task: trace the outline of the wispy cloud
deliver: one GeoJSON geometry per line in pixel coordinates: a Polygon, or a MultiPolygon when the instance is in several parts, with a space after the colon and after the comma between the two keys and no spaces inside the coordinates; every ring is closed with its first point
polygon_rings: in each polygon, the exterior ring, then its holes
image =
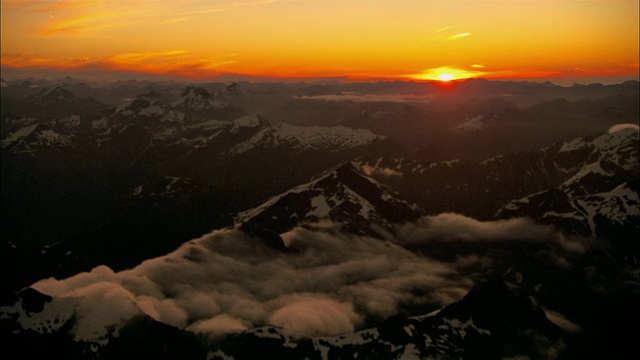
{"type": "Polygon", "coordinates": [[[454,40],[471,36],[471,33],[469,32],[465,32],[457,34],[448,37],[449,40],[454,40]]]}
{"type": "Polygon", "coordinates": [[[166,20],[161,23],[163,24],[173,24],[188,21],[194,20],[198,18],[197,16],[180,16],[182,17],[177,17],[166,20]]]}
{"type": "Polygon", "coordinates": [[[41,37],[58,36],[74,36],[87,31],[102,29],[119,26],[112,22],[111,23],[112,18],[105,14],[106,15],[94,16],[95,15],[80,16],[69,18],[59,21],[52,21],[34,33],[34,35],[41,37]]]}
{"type": "Polygon", "coordinates": [[[32,34],[39,37],[60,36],[81,36],[94,33],[99,30],[145,25],[168,25],[195,20],[206,15],[248,6],[254,6],[272,2],[270,1],[244,1],[240,2],[226,1],[207,2],[203,1],[116,1],[94,0],[72,0],[52,3],[36,4],[25,2],[14,2],[14,7],[20,8],[26,12],[45,12],[49,14],[49,19],[36,25],[37,30],[32,34]]]}
{"type": "Polygon", "coordinates": [[[362,102],[398,102],[402,103],[409,102],[428,102],[431,96],[432,95],[416,95],[384,94],[365,94],[346,92],[345,93],[329,95],[314,95],[310,96],[306,95],[293,97],[296,99],[303,100],[341,101],[362,102]]]}
{"type": "Polygon", "coordinates": [[[234,63],[233,54],[228,54],[219,57],[205,58],[193,58],[189,52],[184,50],[173,50],[171,51],[117,54],[95,62],[96,66],[107,69],[149,73],[154,74],[170,74],[195,78],[204,78],[221,74],[219,67],[234,63]]]}
{"type": "Polygon", "coordinates": [[[51,57],[47,58],[34,56],[33,52],[9,55],[2,55],[2,66],[37,68],[48,68],[62,70],[78,70],[83,69],[94,70],[98,69],[105,70],[113,70],[154,74],[168,74],[196,78],[204,78],[222,74],[220,67],[234,63],[234,54],[226,54],[215,57],[206,58],[198,57],[194,58],[191,53],[185,50],[166,50],[168,51],[125,53],[116,54],[101,58],[79,57],[51,57]]]}
{"type": "Polygon", "coordinates": [[[174,58],[179,55],[187,53],[187,51],[183,50],[171,50],[173,51],[155,52],[127,53],[119,54],[111,56],[103,60],[105,62],[122,63],[145,62],[151,60],[165,59],[170,58],[174,58]]]}

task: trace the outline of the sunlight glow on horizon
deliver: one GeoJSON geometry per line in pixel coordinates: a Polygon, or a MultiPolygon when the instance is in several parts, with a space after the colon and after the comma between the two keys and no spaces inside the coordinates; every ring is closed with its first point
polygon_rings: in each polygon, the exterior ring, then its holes
{"type": "Polygon", "coordinates": [[[438,75],[438,80],[446,82],[452,80],[454,77],[454,75],[448,73],[445,73],[438,75]]]}
{"type": "Polygon", "coordinates": [[[448,66],[424,70],[423,72],[416,74],[411,74],[407,75],[407,78],[414,80],[440,81],[445,82],[456,80],[462,80],[481,77],[488,74],[486,72],[471,70],[466,70],[448,66]]]}
{"type": "Polygon", "coordinates": [[[498,4],[488,1],[423,2],[407,1],[358,1],[330,2],[314,0],[296,2],[272,0],[234,1],[139,1],[69,0],[61,2],[6,0],[2,3],[2,65],[15,68],[74,70],[94,69],[172,75],[197,79],[204,79],[229,74],[276,78],[345,77],[355,79],[397,79],[440,80],[439,74],[450,74],[452,80],[483,76],[489,78],[515,78],[638,75],[638,1],[549,2],[503,1],[498,4]],[[431,73],[431,69],[442,69],[438,74],[431,73]],[[453,71],[441,71],[448,66],[453,71]]]}

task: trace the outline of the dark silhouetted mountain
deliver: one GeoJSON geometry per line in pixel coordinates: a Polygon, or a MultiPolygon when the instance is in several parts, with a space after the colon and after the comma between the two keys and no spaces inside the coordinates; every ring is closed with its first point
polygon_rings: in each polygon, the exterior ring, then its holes
{"type": "Polygon", "coordinates": [[[3,96],[3,115],[10,114],[14,116],[35,117],[43,119],[48,119],[58,117],[87,114],[93,114],[107,109],[107,105],[105,105],[92,98],[78,98],[71,92],[59,86],[51,90],[44,88],[35,93],[32,93],[23,98],[17,99],[8,99],[3,96]]]}

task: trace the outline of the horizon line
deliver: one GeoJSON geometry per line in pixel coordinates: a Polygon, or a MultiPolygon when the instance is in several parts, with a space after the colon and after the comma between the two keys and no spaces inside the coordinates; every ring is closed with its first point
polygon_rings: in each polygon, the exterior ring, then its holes
{"type": "Polygon", "coordinates": [[[610,85],[619,84],[629,81],[640,81],[640,74],[595,75],[579,76],[512,77],[500,77],[482,76],[457,79],[446,81],[420,79],[405,77],[371,77],[342,75],[328,76],[268,76],[237,74],[222,74],[205,78],[196,78],[172,74],[157,74],[141,72],[110,70],[53,69],[49,68],[26,68],[3,65],[0,68],[0,77],[6,81],[12,81],[34,79],[53,81],[63,79],[67,77],[88,82],[104,82],[108,83],[132,81],[167,82],[202,83],[219,82],[223,83],[229,82],[277,83],[286,82],[290,83],[319,82],[331,83],[386,82],[429,83],[435,84],[460,83],[472,80],[479,80],[499,82],[544,83],[548,82],[558,86],[588,85],[595,84],[610,85]]]}

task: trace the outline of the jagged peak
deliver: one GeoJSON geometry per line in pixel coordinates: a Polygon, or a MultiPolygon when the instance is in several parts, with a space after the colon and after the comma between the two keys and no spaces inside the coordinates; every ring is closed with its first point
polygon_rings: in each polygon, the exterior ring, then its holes
{"type": "Polygon", "coordinates": [[[253,233],[257,230],[277,234],[283,233],[300,224],[312,223],[321,220],[328,220],[341,226],[344,231],[374,236],[381,236],[380,230],[393,232],[392,224],[415,220],[420,216],[415,207],[400,199],[396,193],[360,172],[349,162],[330,169],[314,180],[296,187],[271,199],[257,207],[239,214],[236,219],[236,226],[253,233]]]}
{"type": "Polygon", "coordinates": [[[181,98],[174,103],[175,106],[184,110],[200,112],[201,111],[207,111],[213,109],[215,110],[224,108],[228,106],[226,103],[218,100],[204,88],[193,86],[189,86],[181,93],[181,98]]]}
{"type": "Polygon", "coordinates": [[[193,86],[189,86],[182,92],[181,97],[184,98],[189,98],[187,97],[200,99],[204,100],[211,99],[214,97],[205,89],[200,87],[193,86]]]}
{"type": "Polygon", "coordinates": [[[146,100],[152,102],[158,102],[164,100],[164,95],[159,92],[155,90],[154,90],[147,93],[140,94],[135,97],[135,99],[139,99],[146,100]]]}
{"type": "Polygon", "coordinates": [[[71,100],[75,99],[75,95],[71,92],[59,86],[58,86],[51,90],[46,89],[42,89],[35,94],[28,96],[31,98],[46,100],[58,101],[63,100],[71,100]]]}
{"type": "Polygon", "coordinates": [[[329,180],[350,180],[345,183],[350,183],[353,179],[362,179],[382,187],[383,186],[376,181],[370,178],[363,173],[351,162],[346,162],[329,169],[322,173],[318,176],[313,178],[311,184],[312,187],[316,187],[320,183],[325,182],[329,180]]]}

